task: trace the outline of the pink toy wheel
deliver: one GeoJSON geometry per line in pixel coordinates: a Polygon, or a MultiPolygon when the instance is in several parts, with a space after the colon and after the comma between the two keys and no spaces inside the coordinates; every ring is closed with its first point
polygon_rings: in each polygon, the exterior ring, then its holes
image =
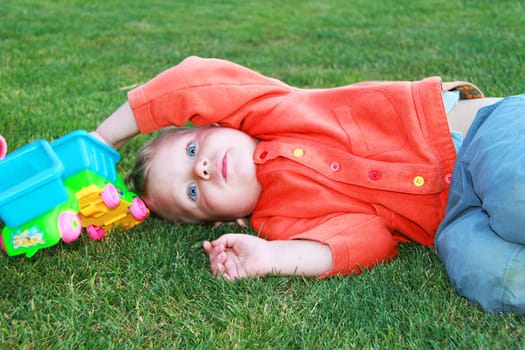
{"type": "Polygon", "coordinates": [[[65,243],[70,243],[78,239],[80,235],[82,226],[81,227],[81,222],[79,216],[74,212],[70,211],[66,211],[61,213],[58,219],[58,229],[62,239],[65,243]]]}
{"type": "Polygon", "coordinates": [[[105,230],[101,227],[95,225],[91,225],[86,228],[86,229],[88,236],[93,240],[101,240],[105,235],[105,230]]]}
{"type": "Polygon", "coordinates": [[[143,200],[139,198],[135,197],[134,199],[133,197],[132,203],[129,209],[131,214],[136,220],[141,221],[147,218],[148,214],[148,210],[143,200]]]}
{"type": "Polygon", "coordinates": [[[108,208],[112,209],[116,207],[120,202],[120,196],[118,191],[114,185],[110,184],[106,184],[103,191],[102,190],[101,196],[104,203],[108,208]]]}
{"type": "Polygon", "coordinates": [[[4,158],[7,152],[7,144],[3,136],[1,134],[0,137],[0,160],[4,158]]]}
{"type": "Polygon", "coordinates": [[[2,234],[1,236],[1,231],[0,233],[0,248],[5,252],[7,252],[4,241],[2,234]]]}

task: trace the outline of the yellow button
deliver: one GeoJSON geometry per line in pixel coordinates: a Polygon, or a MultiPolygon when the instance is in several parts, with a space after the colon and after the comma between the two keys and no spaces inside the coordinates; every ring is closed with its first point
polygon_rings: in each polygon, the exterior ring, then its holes
{"type": "Polygon", "coordinates": [[[302,157],[304,154],[304,150],[300,148],[298,148],[293,151],[293,155],[296,157],[302,157]]]}
{"type": "Polygon", "coordinates": [[[416,187],[420,187],[424,185],[425,181],[423,177],[421,176],[415,176],[413,180],[413,182],[416,187]]]}

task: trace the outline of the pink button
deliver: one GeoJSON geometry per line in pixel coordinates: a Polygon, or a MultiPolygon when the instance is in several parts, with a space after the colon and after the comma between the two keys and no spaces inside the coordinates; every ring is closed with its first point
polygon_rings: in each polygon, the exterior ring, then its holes
{"type": "Polygon", "coordinates": [[[445,181],[448,185],[449,184],[451,183],[452,175],[453,174],[447,174],[445,177],[445,181]]]}
{"type": "Polygon", "coordinates": [[[340,170],[340,165],[339,163],[334,161],[330,165],[330,170],[333,172],[338,172],[336,171],[340,170]]]}
{"type": "Polygon", "coordinates": [[[381,172],[377,170],[371,170],[368,172],[368,176],[370,180],[375,181],[379,180],[381,177],[381,172]]]}

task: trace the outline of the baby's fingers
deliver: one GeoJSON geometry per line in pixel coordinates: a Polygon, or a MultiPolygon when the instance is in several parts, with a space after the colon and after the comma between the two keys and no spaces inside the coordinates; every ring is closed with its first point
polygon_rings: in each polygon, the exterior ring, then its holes
{"type": "Polygon", "coordinates": [[[203,244],[203,248],[208,255],[212,252],[213,247],[211,243],[208,241],[204,241],[203,244]]]}
{"type": "Polygon", "coordinates": [[[203,248],[210,258],[217,256],[225,251],[225,249],[224,245],[220,244],[217,245],[212,242],[207,241],[203,241],[203,248]]]}
{"type": "Polygon", "coordinates": [[[220,263],[218,263],[211,266],[212,273],[217,279],[221,279],[223,277],[224,271],[224,265],[220,263]]]}

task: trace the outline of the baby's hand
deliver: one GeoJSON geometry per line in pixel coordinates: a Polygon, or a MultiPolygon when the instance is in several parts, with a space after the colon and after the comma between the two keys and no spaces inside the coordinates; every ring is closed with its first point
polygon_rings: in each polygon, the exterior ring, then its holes
{"type": "Polygon", "coordinates": [[[249,278],[258,275],[264,275],[268,273],[267,250],[266,251],[268,241],[248,234],[225,234],[213,242],[205,241],[203,247],[209,257],[210,265],[212,273],[218,278],[224,278],[230,281],[240,278],[249,278]]]}

